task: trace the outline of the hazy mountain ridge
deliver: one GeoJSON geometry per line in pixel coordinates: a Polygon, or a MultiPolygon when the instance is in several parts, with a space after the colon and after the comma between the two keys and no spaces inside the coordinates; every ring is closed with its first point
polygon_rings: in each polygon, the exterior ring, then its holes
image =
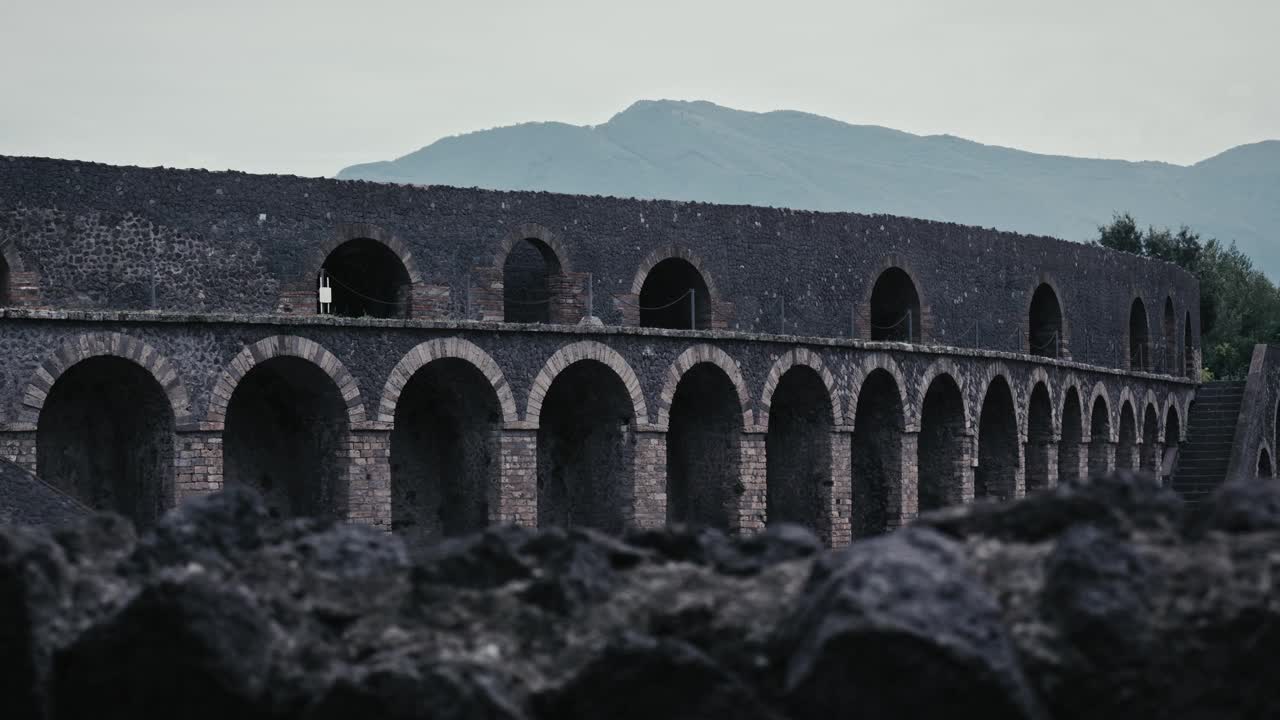
{"type": "Polygon", "coordinates": [[[1115,211],[1130,211],[1143,225],[1189,225],[1203,235],[1235,240],[1271,277],[1280,277],[1280,141],[1272,140],[1235,147],[1189,166],[1152,161],[1137,162],[1040,154],[978,143],[949,135],[921,136],[878,126],[854,125],[801,111],[745,112],[704,102],[639,101],[600,126],[577,126],[555,122],[533,122],[448,137],[392,161],[368,163],[342,169],[336,177],[381,181],[609,195],[899,214],[1079,240],[1091,239],[1115,211]]]}

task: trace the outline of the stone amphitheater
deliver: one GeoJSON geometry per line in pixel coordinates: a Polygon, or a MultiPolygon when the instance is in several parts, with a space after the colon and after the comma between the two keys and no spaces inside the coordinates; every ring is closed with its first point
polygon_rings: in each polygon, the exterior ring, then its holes
{"type": "Polygon", "coordinates": [[[1112,468],[1146,470],[1193,502],[1231,475],[1271,476],[1280,416],[1280,348],[1257,347],[1247,381],[1199,384],[1199,294],[1196,279],[1174,266],[1086,245],[939,222],[874,215],[131,167],[23,157],[0,158],[0,459],[32,482],[5,481],[9,514],[47,517],[50,503],[118,511],[145,529],[173,505],[235,483],[254,487],[275,515],[335,517],[394,531],[415,543],[496,524],[585,526],[610,531],[688,522],[749,534],[777,522],[803,523],[831,547],[898,527],[925,511],[984,498],[1010,499],[1112,468]]]}

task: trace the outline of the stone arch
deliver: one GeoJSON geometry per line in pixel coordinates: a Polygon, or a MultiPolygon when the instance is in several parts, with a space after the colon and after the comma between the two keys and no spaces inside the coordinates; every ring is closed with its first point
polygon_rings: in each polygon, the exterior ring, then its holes
{"type": "Polygon", "coordinates": [[[931,335],[931,316],[921,284],[909,265],[895,256],[889,256],[882,261],[863,298],[861,317],[864,330],[863,337],[870,340],[921,343],[925,342],[931,335]],[[909,313],[910,321],[904,320],[909,313]]]}
{"type": "Polygon", "coordinates": [[[983,364],[976,376],[977,383],[971,387],[976,393],[980,393],[981,397],[975,397],[972,406],[979,415],[983,404],[992,384],[998,379],[1002,380],[1008,387],[1013,403],[1016,434],[1019,442],[1026,442],[1026,427],[1025,404],[1018,394],[1015,384],[1010,380],[1015,376],[1003,362],[996,361],[983,364]]]}
{"type": "Polygon", "coordinates": [[[969,427],[963,378],[942,365],[950,361],[941,361],[933,373],[927,373],[919,393],[919,432],[917,444],[918,489],[917,494],[919,511],[924,512],[962,503],[972,498],[973,493],[969,427]]]}
{"type": "Polygon", "coordinates": [[[1116,440],[1116,422],[1113,421],[1110,401],[1104,386],[1099,393],[1100,382],[1096,386],[1089,405],[1089,445],[1088,468],[1091,477],[1101,475],[1111,470],[1114,463],[1114,444],[1116,440]]]}
{"type": "Polygon", "coordinates": [[[1138,460],[1140,437],[1138,410],[1130,389],[1126,387],[1122,391],[1119,400],[1116,454],[1116,468],[1123,470],[1138,470],[1138,460]]]}
{"type": "Polygon", "coordinates": [[[1144,401],[1140,429],[1142,444],[1139,468],[1154,473],[1158,473],[1162,459],[1162,453],[1160,447],[1160,420],[1156,405],[1153,400],[1144,401]]]}
{"type": "MultiPolygon", "coordinates": [[[[1054,399],[1053,386],[1047,371],[1042,367],[1032,367],[1028,379],[1024,386],[1024,393],[1022,397],[1026,399],[1028,409],[1031,396],[1037,385],[1042,384],[1049,395],[1050,440],[1055,438],[1061,433],[1060,416],[1054,399]]],[[[1019,414],[1021,424],[1020,433],[1023,438],[1028,437],[1030,424],[1029,410],[1019,414]]]]}
{"type": "Polygon", "coordinates": [[[398,400],[406,385],[418,370],[435,360],[448,358],[461,360],[474,366],[488,381],[496,395],[501,409],[503,422],[517,422],[519,418],[513,394],[499,366],[489,354],[473,343],[461,337],[435,339],[421,343],[406,353],[391,372],[382,393],[377,414],[377,422],[385,424],[393,423],[398,400]]]}
{"type": "MultiPolygon", "coordinates": [[[[668,522],[711,526],[726,531],[736,530],[741,526],[740,495],[742,490],[743,430],[750,422],[750,411],[743,409],[747,398],[739,376],[732,377],[738,366],[722,354],[700,353],[692,347],[679,358],[670,371],[678,375],[678,382],[659,399],[659,418],[667,429],[666,457],[667,477],[666,490],[668,522]],[[691,366],[681,371],[677,367],[691,362],[691,366]],[[711,357],[715,360],[697,360],[701,357],[711,357]]],[[[698,346],[712,350],[711,346],[698,346]]]]}
{"type": "Polygon", "coordinates": [[[1047,276],[1042,276],[1039,283],[1029,293],[1026,312],[1027,326],[1025,352],[1032,355],[1048,357],[1062,357],[1067,346],[1067,331],[1066,314],[1062,306],[1061,296],[1055,282],[1047,276]]]}
{"type": "Polygon", "coordinates": [[[982,401],[979,422],[978,451],[978,463],[975,473],[975,497],[988,497],[1003,500],[1010,500],[1019,495],[1021,460],[1021,447],[1019,424],[1017,416],[1018,400],[1005,374],[996,372],[987,385],[982,401]]]}
{"type": "Polygon", "coordinates": [[[1182,411],[1174,394],[1170,393],[1166,398],[1161,428],[1161,440],[1166,446],[1182,442],[1183,438],[1182,434],[1185,423],[1182,422],[1182,411]],[[1176,422],[1175,437],[1170,438],[1168,434],[1170,417],[1176,422]]]}
{"type": "Polygon", "coordinates": [[[1163,354],[1161,369],[1166,373],[1172,375],[1180,374],[1178,370],[1179,365],[1177,323],[1174,302],[1172,296],[1167,296],[1163,308],[1162,316],[1163,354]]]}
{"type": "Polygon", "coordinates": [[[554,253],[559,270],[566,273],[571,271],[570,264],[570,256],[567,249],[560,240],[558,236],[545,226],[535,223],[523,223],[514,227],[505,235],[494,253],[492,267],[498,271],[502,271],[510,254],[519,243],[528,240],[536,240],[554,253]]]}
{"type": "Polygon", "coordinates": [[[162,388],[172,409],[175,424],[180,427],[191,422],[191,403],[189,395],[172,361],[143,340],[114,332],[96,332],[82,334],[63,342],[60,347],[44,359],[23,388],[17,417],[18,423],[35,424],[53,385],[64,372],[81,361],[102,356],[116,357],[131,361],[148,372],[162,388]]]}
{"type": "Polygon", "coordinates": [[[95,352],[63,368],[42,400],[36,426],[36,472],[44,481],[97,510],[115,511],[129,518],[141,531],[151,527],[177,500],[175,468],[175,414],[171,399],[151,368],[119,353],[95,352]]]}
{"type": "Polygon", "coordinates": [[[761,416],[765,425],[766,523],[796,523],[812,528],[829,546],[837,540],[831,501],[840,501],[834,485],[837,480],[848,482],[834,472],[834,429],[839,406],[838,400],[831,397],[831,384],[813,364],[806,362],[793,362],[775,379],[772,375],[766,386],[767,398],[761,416]]]}
{"type": "Polygon", "coordinates": [[[893,356],[887,353],[873,352],[862,356],[860,362],[852,366],[848,378],[849,399],[845,416],[852,429],[856,431],[856,417],[860,391],[867,378],[876,371],[884,371],[894,380],[903,412],[902,422],[904,431],[918,431],[918,417],[913,417],[910,398],[910,387],[901,368],[893,356]]]}
{"type": "Polygon", "coordinates": [[[836,383],[833,376],[824,365],[819,355],[806,348],[797,348],[786,352],[775,361],[766,378],[757,412],[757,423],[767,428],[769,421],[770,409],[774,393],[781,378],[787,371],[796,366],[805,366],[815,371],[821,379],[826,388],[830,400],[833,423],[838,427],[844,424],[836,383]]]}
{"type": "Polygon", "coordinates": [[[537,423],[547,393],[555,379],[562,371],[577,362],[584,360],[593,360],[601,363],[613,371],[624,384],[633,408],[634,423],[645,424],[649,422],[647,406],[639,379],[627,361],[616,351],[604,344],[594,341],[579,341],[563,347],[556,351],[546,362],[535,378],[528,395],[525,408],[525,422],[537,423]]]}
{"type": "Polygon", "coordinates": [[[1085,405],[1087,397],[1086,393],[1081,391],[1081,381],[1073,374],[1062,381],[1057,406],[1063,409],[1056,412],[1055,432],[1060,436],[1067,431],[1065,412],[1069,392],[1074,391],[1078,412],[1076,416],[1079,420],[1078,428],[1082,437],[1086,435],[1088,427],[1087,418],[1088,414],[1085,405]]]}
{"type": "Polygon", "coordinates": [[[1149,315],[1145,304],[1141,296],[1135,296],[1130,305],[1127,336],[1128,342],[1127,368],[1134,371],[1146,372],[1151,370],[1150,324],[1149,315]]]}
{"type": "Polygon", "coordinates": [[[1027,426],[1025,448],[1025,485],[1028,492],[1048,488],[1050,480],[1050,458],[1053,451],[1054,429],[1054,404],[1047,380],[1036,380],[1027,393],[1027,426]]]}
{"type": "Polygon", "coordinates": [[[277,335],[264,338],[244,348],[223,370],[213,389],[205,421],[210,429],[216,431],[224,430],[228,405],[240,381],[256,366],[268,360],[279,357],[292,357],[307,361],[319,368],[333,381],[346,405],[346,420],[353,427],[361,425],[366,421],[365,409],[357,381],[339,359],[317,342],[298,336],[277,335]]]}
{"type": "Polygon", "coordinates": [[[1087,422],[1091,423],[1091,414],[1096,405],[1097,399],[1102,398],[1104,407],[1107,413],[1106,418],[1108,425],[1108,433],[1107,440],[1114,443],[1117,439],[1115,432],[1116,419],[1114,416],[1113,403],[1106,385],[1101,381],[1096,381],[1089,395],[1086,411],[1087,422]]]}
{"type": "Polygon", "coordinates": [[[648,327],[675,329],[710,329],[714,323],[716,305],[720,302],[720,295],[702,260],[692,252],[680,246],[670,245],[654,250],[641,264],[633,280],[630,299],[622,302],[625,317],[628,323],[648,327]],[[686,295],[693,289],[693,328],[689,327],[690,305],[686,295]]]}
{"type": "Polygon", "coordinates": [[[922,426],[924,403],[928,392],[937,378],[944,375],[949,377],[959,390],[963,414],[964,430],[967,435],[972,435],[975,424],[973,413],[973,404],[970,399],[967,376],[950,358],[942,358],[932,362],[923,373],[916,387],[917,392],[912,402],[915,424],[908,423],[907,432],[920,431],[922,426]]]}
{"type": "Polygon", "coordinates": [[[399,259],[413,284],[423,283],[423,278],[410,247],[395,234],[377,225],[366,223],[338,223],[329,237],[322,242],[311,255],[302,281],[312,283],[315,277],[333,251],[350,241],[365,239],[375,241],[390,250],[399,259]]]}
{"type": "Polygon", "coordinates": [[[1185,314],[1183,329],[1183,376],[1190,378],[1194,378],[1195,372],[1195,345],[1191,327],[1191,314],[1188,310],[1185,314]]]}
{"type": "Polygon", "coordinates": [[[1058,441],[1058,475],[1060,483],[1075,482],[1081,480],[1082,468],[1082,459],[1087,461],[1087,457],[1082,457],[1082,448],[1088,448],[1083,442],[1090,432],[1086,420],[1089,411],[1084,407],[1077,380],[1072,376],[1063,387],[1060,403],[1061,408],[1058,441]]]}
{"type": "MultiPolygon", "coordinates": [[[[502,278],[501,317],[504,322],[527,323],[541,323],[562,322],[569,320],[564,311],[574,304],[574,289],[568,279],[567,254],[554,234],[545,227],[535,224],[521,224],[505,236],[496,253],[492,273],[495,278],[502,278]]],[[[481,287],[477,300],[483,306],[490,291],[481,287]]],[[[496,315],[496,309],[490,313],[481,307],[482,317],[496,315]]]]}
{"type": "Polygon", "coordinates": [[[667,370],[664,384],[657,403],[656,426],[660,428],[669,428],[670,410],[678,385],[685,374],[696,365],[702,363],[710,363],[720,368],[732,383],[737,393],[742,410],[742,424],[747,427],[754,425],[751,401],[741,370],[737,362],[720,348],[707,344],[700,344],[689,348],[680,354],[667,370]]]}
{"type": "Polygon", "coordinates": [[[877,367],[868,372],[857,386],[856,401],[851,405],[850,416],[853,426],[851,437],[851,497],[850,522],[852,537],[864,537],[896,529],[904,519],[904,509],[914,505],[905,495],[912,494],[903,482],[903,429],[905,425],[905,400],[900,378],[884,368],[877,367]]]}

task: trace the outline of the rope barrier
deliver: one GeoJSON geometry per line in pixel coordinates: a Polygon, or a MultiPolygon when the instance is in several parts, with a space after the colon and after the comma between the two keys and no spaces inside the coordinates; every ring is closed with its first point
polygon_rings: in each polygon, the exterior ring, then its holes
{"type": "Polygon", "coordinates": [[[354,289],[337,279],[334,275],[330,274],[329,277],[330,281],[342,287],[352,294],[365,300],[391,306],[400,306],[404,305],[404,301],[388,301],[367,296],[354,289]]]}
{"type": "Polygon", "coordinates": [[[911,317],[912,313],[908,311],[897,321],[889,325],[882,326],[870,323],[871,328],[879,330],[886,330],[895,328],[901,325],[911,317]]]}
{"type": "Polygon", "coordinates": [[[637,303],[632,303],[615,296],[615,300],[623,304],[643,310],[652,311],[666,309],[672,307],[691,295],[695,292],[692,289],[687,291],[667,304],[658,306],[649,307],[641,305],[637,303]]]}

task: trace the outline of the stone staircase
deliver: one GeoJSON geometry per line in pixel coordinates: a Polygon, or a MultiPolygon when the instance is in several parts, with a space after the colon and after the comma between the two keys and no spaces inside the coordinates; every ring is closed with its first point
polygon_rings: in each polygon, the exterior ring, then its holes
{"type": "Polygon", "coordinates": [[[1187,431],[1188,441],[1180,450],[1172,478],[1172,486],[1187,502],[1195,503],[1207,495],[1225,480],[1239,413],[1245,390],[1246,381],[1222,381],[1203,384],[1198,390],[1190,415],[1187,431]]]}

